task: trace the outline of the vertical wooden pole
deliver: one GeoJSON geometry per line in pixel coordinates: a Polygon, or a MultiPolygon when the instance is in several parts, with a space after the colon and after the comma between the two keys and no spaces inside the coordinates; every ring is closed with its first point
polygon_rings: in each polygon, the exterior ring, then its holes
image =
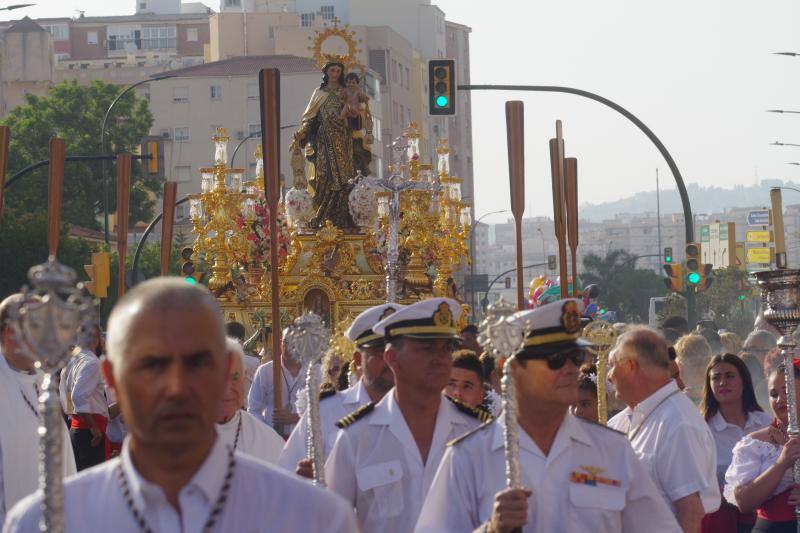
{"type": "Polygon", "coordinates": [[[264,189],[270,213],[269,225],[271,238],[270,255],[272,336],[273,370],[273,399],[275,408],[283,408],[281,388],[282,382],[280,309],[278,273],[277,221],[276,217],[280,198],[280,74],[278,69],[262,69],[259,74],[259,87],[262,137],[262,152],[264,160],[264,189]]]}
{"type": "Polygon", "coordinates": [[[168,274],[171,257],[173,235],[174,221],[175,203],[177,191],[177,182],[166,181],[164,185],[162,216],[161,255],[161,268],[160,273],[162,277],[168,274]]]}
{"type": "Polygon", "coordinates": [[[118,298],[121,298],[125,293],[126,256],[129,220],[129,209],[131,185],[131,158],[130,154],[119,154],[116,159],[117,173],[117,215],[116,219],[117,223],[117,247],[119,259],[118,276],[118,298]]]}
{"type": "Polygon", "coordinates": [[[520,101],[507,101],[505,105],[507,129],[507,141],[510,187],[511,209],[515,221],[516,235],[517,294],[517,301],[518,309],[525,309],[524,285],[524,277],[522,257],[522,220],[524,212],[524,103],[520,101]]]}
{"type": "Polygon", "coordinates": [[[554,224],[555,234],[558,245],[560,292],[561,298],[568,298],[568,272],[566,246],[566,224],[564,184],[564,142],[562,136],[562,126],[559,119],[556,123],[556,138],[550,140],[550,150],[554,213],[554,224]]]}
{"type": "Polygon", "coordinates": [[[50,142],[49,178],[48,183],[48,250],[49,256],[56,257],[60,235],[61,215],[64,169],[66,153],[65,142],[63,139],[53,138],[50,142]]]}
{"type": "Polygon", "coordinates": [[[6,176],[7,160],[10,134],[8,126],[0,126],[0,225],[2,225],[2,220],[4,201],[4,191],[6,180],[6,176]]]}
{"type": "Polygon", "coordinates": [[[572,295],[576,297],[580,295],[578,288],[577,263],[577,251],[579,238],[578,229],[579,220],[578,214],[577,173],[577,158],[565,158],[565,176],[564,187],[566,195],[566,215],[569,246],[571,251],[572,283],[573,288],[572,295]]]}

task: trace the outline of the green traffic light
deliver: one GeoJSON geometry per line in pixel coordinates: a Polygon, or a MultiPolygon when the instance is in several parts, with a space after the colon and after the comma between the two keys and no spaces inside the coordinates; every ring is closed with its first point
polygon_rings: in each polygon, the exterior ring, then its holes
{"type": "Polygon", "coordinates": [[[184,279],[184,281],[192,285],[196,285],[197,283],[196,279],[194,277],[190,276],[186,276],[184,279]]]}
{"type": "Polygon", "coordinates": [[[739,301],[744,301],[745,299],[745,295],[742,294],[737,297],[739,301]]]}
{"type": "Polygon", "coordinates": [[[668,263],[672,263],[672,259],[671,256],[666,256],[665,258],[665,262],[668,263]]]}
{"type": "Polygon", "coordinates": [[[449,102],[449,100],[447,96],[443,95],[438,95],[435,100],[436,106],[442,108],[447,106],[449,102]]]}
{"type": "Polygon", "coordinates": [[[690,284],[695,285],[697,285],[700,281],[700,274],[696,272],[692,272],[687,275],[687,280],[690,284]]]}

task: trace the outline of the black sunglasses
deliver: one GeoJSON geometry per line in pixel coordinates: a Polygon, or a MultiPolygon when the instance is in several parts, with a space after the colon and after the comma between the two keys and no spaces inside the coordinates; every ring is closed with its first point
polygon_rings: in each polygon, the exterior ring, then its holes
{"type": "Polygon", "coordinates": [[[564,367],[567,361],[571,361],[576,367],[580,367],[585,361],[587,357],[587,350],[577,349],[572,350],[564,351],[544,355],[537,355],[526,357],[532,359],[542,359],[547,360],[548,368],[552,370],[558,370],[564,367]]]}

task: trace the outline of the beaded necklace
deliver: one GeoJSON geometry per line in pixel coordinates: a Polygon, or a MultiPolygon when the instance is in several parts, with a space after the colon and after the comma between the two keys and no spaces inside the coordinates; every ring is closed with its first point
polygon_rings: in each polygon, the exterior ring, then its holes
{"type": "MultiPolygon", "coordinates": [[[[233,477],[235,464],[235,458],[233,450],[229,448],[228,453],[228,463],[224,481],[217,499],[202,530],[205,533],[211,533],[226,503],[230,489],[231,483],[233,477]]],[[[144,517],[136,507],[133,501],[125,474],[122,467],[122,462],[120,461],[117,466],[117,479],[125,501],[139,528],[142,533],[153,533],[153,531],[148,525],[144,517]]]]}

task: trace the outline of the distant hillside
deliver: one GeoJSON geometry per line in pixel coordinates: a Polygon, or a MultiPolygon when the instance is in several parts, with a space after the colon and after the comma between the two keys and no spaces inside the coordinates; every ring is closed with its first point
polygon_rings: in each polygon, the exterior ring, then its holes
{"type": "MultiPolygon", "coordinates": [[[[800,189],[800,185],[790,181],[772,180],[762,180],[758,185],[746,186],[736,186],[732,188],[702,187],[692,183],[688,184],[687,188],[693,213],[697,214],[712,213],[720,213],[731,208],[765,206],[769,204],[769,188],[776,186],[786,186],[800,189]]],[[[581,204],[580,209],[580,217],[594,221],[601,221],[605,219],[611,219],[620,214],[656,213],[656,191],[648,191],[615,201],[597,204],[581,204]]],[[[660,198],[662,214],[682,213],[682,207],[677,189],[661,190],[660,198]]],[[[800,203],[800,193],[786,192],[783,205],[800,203]]]]}

